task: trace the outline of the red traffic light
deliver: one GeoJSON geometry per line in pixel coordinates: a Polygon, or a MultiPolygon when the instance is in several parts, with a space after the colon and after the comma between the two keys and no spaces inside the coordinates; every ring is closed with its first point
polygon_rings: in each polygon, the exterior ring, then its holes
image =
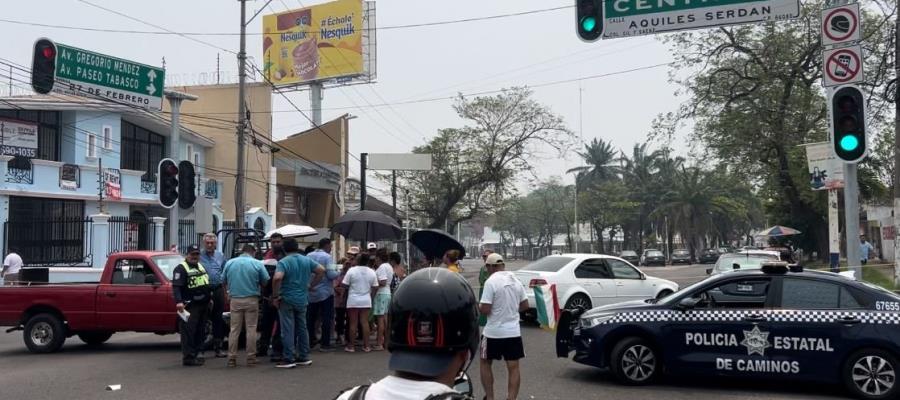
{"type": "Polygon", "coordinates": [[[163,165],[164,173],[169,176],[174,176],[178,175],[179,170],[177,166],[173,164],[166,164],[168,165],[163,165]]]}
{"type": "Polygon", "coordinates": [[[53,59],[55,56],[55,51],[53,48],[48,46],[49,47],[44,47],[42,50],[42,54],[45,58],[49,59],[53,59]]]}

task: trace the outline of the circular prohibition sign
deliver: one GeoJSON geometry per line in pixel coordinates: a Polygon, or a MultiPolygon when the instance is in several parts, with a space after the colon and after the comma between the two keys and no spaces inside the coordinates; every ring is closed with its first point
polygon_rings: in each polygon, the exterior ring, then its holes
{"type": "Polygon", "coordinates": [[[858,27],[858,22],[857,17],[849,8],[838,8],[831,11],[823,20],[823,33],[835,42],[840,42],[852,36],[858,27]],[[842,36],[832,35],[830,27],[833,18],[844,13],[852,23],[846,34],[842,36]]]}
{"type": "Polygon", "coordinates": [[[860,58],[855,52],[845,49],[834,52],[826,62],[825,69],[828,77],[835,82],[842,83],[850,81],[854,79],[860,71],[861,65],[860,58]],[[847,55],[854,60],[848,65],[838,60],[840,55],[847,55]],[[838,76],[838,70],[843,70],[846,74],[843,76],[838,76]],[[855,64],[855,68],[850,67],[855,64]],[[832,68],[832,64],[834,64],[834,68],[832,68]]]}

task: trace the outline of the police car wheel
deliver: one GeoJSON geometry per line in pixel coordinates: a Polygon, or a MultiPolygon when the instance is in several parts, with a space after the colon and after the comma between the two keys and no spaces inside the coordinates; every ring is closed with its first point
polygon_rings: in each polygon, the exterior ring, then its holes
{"type": "Polygon", "coordinates": [[[659,359],[656,352],[650,344],[643,339],[635,337],[628,337],[618,342],[612,351],[610,361],[611,370],[615,378],[623,384],[632,385],[642,385],[647,384],[653,381],[657,375],[660,368],[659,359]]]}
{"type": "Polygon", "coordinates": [[[859,398],[868,399],[882,399],[893,398],[898,392],[896,381],[899,366],[896,358],[891,354],[885,351],[876,349],[865,349],[857,352],[849,357],[844,369],[844,382],[848,389],[859,398]]]}

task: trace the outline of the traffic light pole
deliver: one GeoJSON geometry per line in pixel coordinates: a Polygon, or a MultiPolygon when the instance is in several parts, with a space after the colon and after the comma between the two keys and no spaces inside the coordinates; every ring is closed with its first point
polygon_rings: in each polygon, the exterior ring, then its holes
{"type": "MultiPolygon", "coordinates": [[[[177,163],[180,158],[180,106],[183,100],[188,100],[193,101],[198,99],[198,97],[190,94],[166,90],[164,93],[170,104],[171,112],[171,127],[169,157],[177,163]]],[[[169,210],[169,226],[168,230],[170,243],[164,244],[170,247],[174,244],[178,244],[179,212],[179,208],[176,202],[169,210]]],[[[156,189],[161,191],[161,188],[156,189]]]]}
{"type": "Polygon", "coordinates": [[[859,193],[857,175],[857,163],[844,163],[844,175],[845,185],[844,192],[846,241],[848,269],[854,272],[856,279],[862,280],[861,256],[859,222],[859,210],[858,197],[859,193]]]}
{"type": "MultiPolygon", "coordinates": [[[[894,285],[900,285],[900,246],[898,242],[898,232],[900,232],[900,174],[900,142],[900,84],[895,82],[895,104],[894,161],[893,192],[894,196],[893,207],[893,213],[894,235],[893,239],[894,247],[894,285]]],[[[900,55],[900,19],[900,13],[897,13],[895,24],[895,33],[894,44],[895,58],[900,55]]],[[[900,63],[895,62],[895,77],[900,76],[900,63]]],[[[882,250],[884,253],[887,249],[882,250]]]]}

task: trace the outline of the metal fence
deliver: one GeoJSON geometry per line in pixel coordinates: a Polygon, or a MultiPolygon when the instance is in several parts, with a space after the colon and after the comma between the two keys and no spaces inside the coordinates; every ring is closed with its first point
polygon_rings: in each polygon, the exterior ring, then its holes
{"type": "Polygon", "coordinates": [[[156,242],[156,230],[154,224],[145,218],[136,218],[125,216],[111,216],[109,222],[109,249],[110,253],[114,253],[122,251],[149,250],[153,250],[156,242]]]}
{"type": "Polygon", "coordinates": [[[91,250],[92,222],[90,218],[74,218],[70,219],[39,219],[8,221],[4,222],[4,238],[3,255],[15,250],[21,257],[26,265],[90,265],[92,258],[91,250]]]}
{"type": "MultiPolygon", "coordinates": [[[[184,252],[190,245],[199,245],[202,233],[197,232],[194,220],[179,220],[178,237],[177,245],[180,252],[184,252]]],[[[169,228],[170,220],[167,219],[165,223],[164,234],[164,246],[167,250],[172,244],[176,244],[169,238],[169,228]]]]}

